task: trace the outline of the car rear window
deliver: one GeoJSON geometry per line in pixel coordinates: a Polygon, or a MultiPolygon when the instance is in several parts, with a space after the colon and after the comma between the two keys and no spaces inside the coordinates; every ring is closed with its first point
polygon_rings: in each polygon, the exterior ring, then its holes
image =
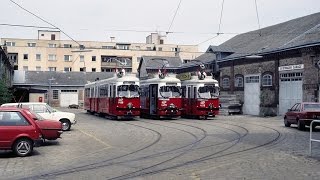
{"type": "Polygon", "coordinates": [[[320,104],[304,104],[304,110],[307,111],[320,111],[320,104]]]}

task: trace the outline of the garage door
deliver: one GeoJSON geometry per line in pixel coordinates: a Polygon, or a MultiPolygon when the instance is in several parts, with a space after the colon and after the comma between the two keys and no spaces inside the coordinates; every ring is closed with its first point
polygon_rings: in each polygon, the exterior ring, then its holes
{"type": "Polygon", "coordinates": [[[300,72],[293,72],[289,73],[282,73],[280,74],[279,91],[279,115],[282,115],[286,113],[289,108],[290,108],[296,103],[302,102],[302,77],[302,73],[300,72]]]}
{"type": "Polygon", "coordinates": [[[244,93],[244,101],[243,112],[244,114],[253,115],[259,115],[260,109],[260,75],[247,75],[249,76],[245,76],[244,93]]]}
{"type": "Polygon", "coordinates": [[[77,104],[78,106],[78,94],[77,90],[61,90],[60,99],[60,106],[63,107],[67,107],[71,104],[77,104]]]}

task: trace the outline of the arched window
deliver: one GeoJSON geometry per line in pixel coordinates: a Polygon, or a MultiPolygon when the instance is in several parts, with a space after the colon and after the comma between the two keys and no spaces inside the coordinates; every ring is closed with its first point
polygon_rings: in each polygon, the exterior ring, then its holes
{"type": "Polygon", "coordinates": [[[242,87],[240,88],[244,87],[244,82],[243,84],[244,80],[243,82],[243,76],[241,75],[237,75],[235,76],[235,80],[234,84],[235,82],[235,87],[242,87]]]}
{"type": "Polygon", "coordinates": [[[263,74],[262,81],[262,86],[265,87],[272,86],[272,75],[270,74],[265,74],[264,76],[263,74]]]}
{"type": "Polygon", "coordinates": [[[226,89],[230,88],[230,78],[228,77],[224,77],[222,80],[222,87],[226,89]]]}

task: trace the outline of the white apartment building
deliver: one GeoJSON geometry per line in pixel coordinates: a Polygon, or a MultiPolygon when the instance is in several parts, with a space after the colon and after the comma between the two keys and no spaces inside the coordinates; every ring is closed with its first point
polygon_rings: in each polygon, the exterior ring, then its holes
{"type": "Polygon", "coordinates": [[[180,57],[185,62],[194,59],[200,55],[197,45],[187,45],[165,44],[165,37],[161,36],[157,33],[153,33],[146,38],[146,43],[127,43],[115,42],[113,36],[109,42],[87,41],[60,40],[60,31],[50,31],[38,30],[38,39],[1,38],[1,44],[5,44],[7,46],[9,58],[15,62],[14,66],[15,70],[34,71],[71,71],[78,72],[82,71],[87,72],[111,72],[120,67],[125,68],[127,72],[137,72],[137,68],[139,64],[140,57],[145,56],[180,57]]]}

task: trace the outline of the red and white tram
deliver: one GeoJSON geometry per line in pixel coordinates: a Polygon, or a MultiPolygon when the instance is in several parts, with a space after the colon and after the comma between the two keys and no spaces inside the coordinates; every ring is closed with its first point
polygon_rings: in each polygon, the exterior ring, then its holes
{"type": "Polygon", "coordinates": [[[141,106],[140,117],[163,118],[171,118],[180,117],[181,115],[182,102],[181,95],[181,81],[175,77],[175,75],[168,74],[168,75],[164,74],[160,72],[159,75],[153,78],[144,80],[140,80],[140,91],[141,89],[140,98],[140,104],[141,106]]]}
{"type": "Polygon", "coordinates": [[[181,81],[182,87],[183,109],[182,117],[186,117],[197,118],[202,118],[206,119],[208,117],[213,117],[219,113],[219,88],[218,81],[212,78],[212,76],[206,76],[205,72],[199,72],[197,76],[191,76],[191,79],[187,80],[181,81]]]}
{"type": "Polygon", "coordinates": [[[101,115],[107,115],[119,119],[131,118],[135,116],[139,116],[140,114],[139,86],[139,80],[135,74],[125,74],[123,70],[118,73],[116,73],[115,77],[94,82],[85,85],[85,92],[84,109],[91,113],[98,113],[101,115]]]}

